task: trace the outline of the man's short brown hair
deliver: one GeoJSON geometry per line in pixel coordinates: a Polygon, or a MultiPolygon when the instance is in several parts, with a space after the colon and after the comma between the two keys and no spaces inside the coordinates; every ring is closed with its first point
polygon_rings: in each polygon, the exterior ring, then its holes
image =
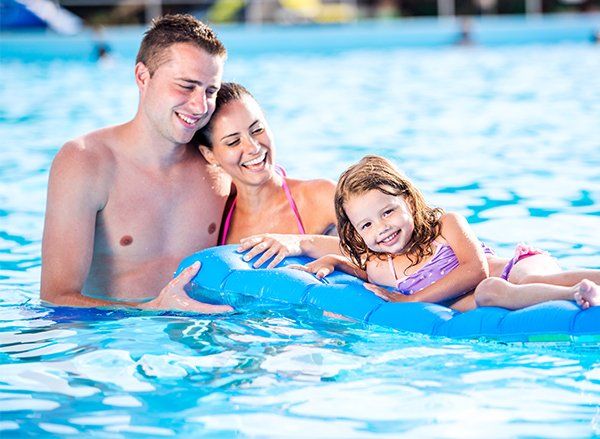
{"type": "Polygon", "coordinates": [[[165,51],[174,44],[179,43],[191,43],[204,50],[211,55],[226,57],[226,49],[212,29],[202,22],[191,15],[185,14],[177,14],[175,15],[166,15],[153,20],[150,27],[146,32],[140,46],[136,59],[136,63],[142,62],[148,68],[151,76],[161,63],[165,61],[165,51]]]}

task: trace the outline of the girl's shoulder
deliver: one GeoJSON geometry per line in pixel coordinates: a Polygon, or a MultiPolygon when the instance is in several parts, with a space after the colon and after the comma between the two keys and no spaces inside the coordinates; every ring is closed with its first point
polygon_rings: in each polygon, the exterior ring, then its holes
{"type": "Polygon", "coordinates": [[[380,254],[376,255],[370,255],[366,262],[366,271],[369,282],[390,287],[394,287],[396,283],[396,280],[393,256],[391,255],[385,255],[380,254]]]}
{"type": "Polygon", "coordinates": [[[466,220],[464,216],[457,212],[444,212],[440,217],[440,221],[442,224],[446,223],[450,224],[454,223],[458,223],[466,220]]]}
{"type": "Polygon", "coordinates": [[[462,215],[456,212],[444,212],[440,217],[441,232],[441,236],[435,239],[447,237],[449,233],[457,232],[463,230],[467,227],[469,227],[466,218],[462,215]]]}

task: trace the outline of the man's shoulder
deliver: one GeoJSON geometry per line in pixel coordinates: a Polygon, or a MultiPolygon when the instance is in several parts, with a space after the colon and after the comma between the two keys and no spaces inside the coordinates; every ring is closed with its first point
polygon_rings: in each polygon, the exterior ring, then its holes
{"type": "Polygon", "coordinates": [[[111,140],[115,135],[115,127],[105,128],[89,133],[68,141],[61,147],[54,160],[53,167],[69,167],[73,166],[75,170],[86,171],[93,169],[97,172],[102,170],[104,166],[114,160],[113,148],[111,146],[111,140]]]}

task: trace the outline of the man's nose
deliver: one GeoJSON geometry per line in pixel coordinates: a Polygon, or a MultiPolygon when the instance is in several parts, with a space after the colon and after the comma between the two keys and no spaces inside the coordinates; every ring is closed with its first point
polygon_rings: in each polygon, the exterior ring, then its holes
{"type": "Polygon", "coordinates": [[[200,89],[194,93],[190,102],[191,109],[195,115],[201,115],[205,114],[208,110],[206,95],[204,90],[200,89]]]}

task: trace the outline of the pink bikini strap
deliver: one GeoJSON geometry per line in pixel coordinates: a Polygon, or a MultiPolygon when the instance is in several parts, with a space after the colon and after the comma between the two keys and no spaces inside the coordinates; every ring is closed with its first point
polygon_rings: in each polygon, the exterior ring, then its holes
{"type": "Polygon", "coordinates": [[[300,234],[306,234],[306,232],[301,219],[299,211],[293,198],[290,190],[284,177],[282,177],[284,191],[289,203],[292,210],[296,219],[296,220],[300,234]]]}
{"type": "Polygon", "coordinates": [[[231,204],[223,225],[222,235],[221,236],[221,240],[218,245],[225,245],[229,230],[232,217],[237,200],[237,196],[236,198],[234,198],[231,204]]]}
{"type": "MultiPolygon", "coordinates": [[[[282,186],[287,199],[294,214],[300,234],[306,234],[297,206],[285,179],[286,173],[282,166],[276,165],[275,169],[282,177],[282,186]]],[[[230,205],[229,210],[225,218],[221,238],[219,245],[225,245],[227,238],[233,214],[237,200],[235,197],[230,205]]]]}

